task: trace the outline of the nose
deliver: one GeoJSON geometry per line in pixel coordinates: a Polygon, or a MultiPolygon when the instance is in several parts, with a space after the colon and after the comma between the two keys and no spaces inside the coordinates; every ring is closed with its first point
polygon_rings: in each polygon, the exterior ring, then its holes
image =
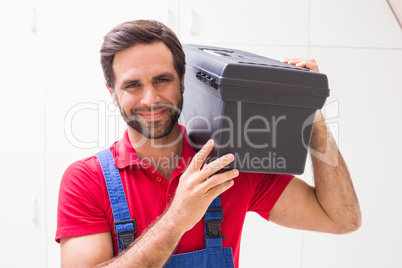
{"type": "Polygon", "coordinates": [[[149,85],[143,88],[143,93],[141,99],[141,105],[150,107],[153,105],[157,104],[160,100],[160,98],[157,91],[153,85],[149,85]]]}

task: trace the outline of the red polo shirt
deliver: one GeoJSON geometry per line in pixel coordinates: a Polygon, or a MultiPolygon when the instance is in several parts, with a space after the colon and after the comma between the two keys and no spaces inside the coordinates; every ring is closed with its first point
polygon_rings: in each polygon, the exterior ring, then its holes
{"type": "MultiPolygon", "coordinates": [[[[111,232],[114,246],[114,254],[118,251],[117,241],[113,228],[113,215],[103,174],[96,155],[76,162],[69,166],[65,172],[61,182],[59,196],[56,241],[60,243],[60,238],[80,236],[104,232],[111,232]]],[[[165,211],[167,204],[171,202],[178,184],[179,178],[190,162],[195,153],[185,137],[180,163],[174,171],[169,181],[149,165],[142,162],[138,157],[130,143],[127,130],[123,138],[110,147],[116,166],[119,170],[131,215],[136,221],[138,230],[136,237],[140,235],[146,227],[165,211]]],[[[238,265],[241,234],[246,212],[251,211],[256,212],[268,220],[269,213],[279,197],[293,176],[285,175],[246,173],[240,173],[232,187],[221,195],[222,205],[224,213],[224,220],[221,225],[222,233],[227,237],[223,242],[223,246],[232,248],[236,268],[238,265]]],[[[204,224],[201,220],[194,228],[185,233],[179,243],[175,253],[191,252],[205,248],[204,239],[204,224]]],[[[186,137],[184,127],[180,126],[181,131],[186,137]]]]}

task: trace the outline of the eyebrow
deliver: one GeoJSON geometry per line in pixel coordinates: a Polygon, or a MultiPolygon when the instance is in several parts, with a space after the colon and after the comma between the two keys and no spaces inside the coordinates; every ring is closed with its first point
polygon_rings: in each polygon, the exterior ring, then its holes
{"type": "MultiPolygon", "coordinates": [[[[153,77],[152,79],[155,80],[163,78],[168,78],[170,79],[174,78],[174,74],[173,74],[170,72],[166,72],[159,74],[153,77]]],[[[127,79],[129,80],[124,80],[120,83],[120,87],[123,87],[130,84],[138,83],[141,81],[138,79],[127,79]]]]}
{"type": "Polygon", "coordinates": [[[170,72],[166,72],[161,74],[160,74],[154,77],[153,76],[153,80],[156,80],[162,78],[170,78],[170,79],[174,78],[174,74],[173,74],[170,72]]]}
{"type": "Polygon", "coordinates": [[[132,84],[140,82],[140,80],[136,79],[128,79],[130,80],[125,80],[120,83],[120,87],[124,87],[126,85],[132,84]]]}

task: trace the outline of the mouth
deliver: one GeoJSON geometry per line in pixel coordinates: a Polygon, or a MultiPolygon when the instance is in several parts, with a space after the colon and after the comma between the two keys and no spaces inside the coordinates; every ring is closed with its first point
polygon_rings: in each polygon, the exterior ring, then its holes
{"type": "Polygon", "coordinates": [[[151,120],[157,120],[161,118],[165,113],[167,109],[161,109],[163,110],[158,110],[150,112],[137,113],[146,120],[150,121],[151,120]]]}

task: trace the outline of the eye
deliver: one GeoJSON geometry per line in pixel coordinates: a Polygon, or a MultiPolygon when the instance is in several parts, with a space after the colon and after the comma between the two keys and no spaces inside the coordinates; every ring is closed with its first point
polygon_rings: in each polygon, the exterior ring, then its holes
{"type": "Polygon", "coordinates": [[[140,84],[136,83],[132,83],[134,84],[130,84],[126,86],[127,89],[132,88],[136,88],[140,86],[140,84]]]}
{"type": "Polygon", "coordinates": [[[156,83],[159,83],[168,82],[169,80],[165,78],[160,78],[156,80],[156,83]]]}

